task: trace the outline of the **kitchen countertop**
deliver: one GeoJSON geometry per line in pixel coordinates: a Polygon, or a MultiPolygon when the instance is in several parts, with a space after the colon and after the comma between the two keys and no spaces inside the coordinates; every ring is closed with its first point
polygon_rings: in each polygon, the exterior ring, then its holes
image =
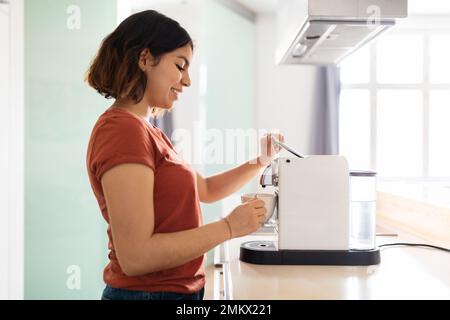
{"type": "Polygon", "coordinates": [[[450,209],[450,181],[432,182],[395,182],[391,181],[389,182],[378,182],[377,189],[379,191],[415,200],[420,201],[450,209]]]}
{"type": "MultiPolygon", "coordinates": [[[[381,264],[374,266],[297,266],[259,265],[246,263],[239,260],[239,252],[240,244],[246,241],[261,240],[275,240],[277,235],[261,233],[231,240],[225,245],[227,260],[225,272],[229,280],[229,297],[234,300],[251,299],[273,300],[280,299],[428,299],[450,299],[450,254],[439,250],[420,247],[387,247],[381,248],[381,264]]],[[[377,245],[396,242],[427,242],[413,235],[397,230],[392,231],[397,233],[400,237],[390,236],[377,237],[377,245]]],[[[212,266],[207,268],[207,287],[205,299],[214,299],[212,281],[215,286],[219,285],[217,279],[212,274],[217,267],[212,266]]]]}

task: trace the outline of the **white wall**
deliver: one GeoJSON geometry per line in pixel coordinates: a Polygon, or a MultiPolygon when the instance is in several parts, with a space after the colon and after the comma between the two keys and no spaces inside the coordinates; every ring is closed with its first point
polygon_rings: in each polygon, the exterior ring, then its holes
{"type": "Polygon", "coordinates": [[[323,69],[311,66],[276,66],[275,61],[276,29],[276,21],[275,16],[268,14],[259,14],[257,20],[257,44],[256,57],[257,63],[256,88],[256,123],[259,129],[278,129],[285,135],[286,143],[304,154],[314,154],[314,131],[315,115],[314,110],[315,104],[322,100],[321,80],[323,76],[323,69]]]}
{"type": "Polygon", "coordinates": [[[8,286],[3,284],[8,284],[8,230],[8,205],[9,201],[8,196],[8,152],[8,129],[9,125],[8,120],[9,109],[9,11],[8,5],[0,4],[0,43],[2,50],[0,50],[0,114],[2,115],[0,118],[0,285],[0,299],[8,299],[8,286]]]}
{"type": "Polygon", "coordinates": [[[23,0],[15,0],[8,5],[0,4],[0,108],[0,252],[0,299],[23,299],[24,261],[24,188],[23,184],[24,162],[24,125],[23,106],[24,98],[23,85],[24,65],[23,61],[24,5],[23,0]]]}

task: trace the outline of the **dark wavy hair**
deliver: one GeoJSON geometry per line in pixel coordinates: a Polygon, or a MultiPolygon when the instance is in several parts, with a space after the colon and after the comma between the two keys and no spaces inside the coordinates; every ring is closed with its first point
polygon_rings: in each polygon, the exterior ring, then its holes
{"type": "Polygon", "coordinates": [[[154,10],[148,10],[131,15],[125,20],[109,35],[104,39],[98,52],[91,64],[86,76],[86,82],[105,98],[125,98],[130,99],[136,103],[140,102],[143,98],[147,82],[146,74],[139,68],[138,62],[141,52],[147,48],[155,59],[155,65],[159,63],[161,57],[167,53],[190,44],[193,50],[193,42],[187,31],[176,21],[154,10]]]}

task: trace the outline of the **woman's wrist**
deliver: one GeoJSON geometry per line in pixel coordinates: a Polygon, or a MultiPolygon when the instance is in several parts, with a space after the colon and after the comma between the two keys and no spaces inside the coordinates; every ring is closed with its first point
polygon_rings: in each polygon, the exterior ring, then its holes
{"type": "Polygon", "coordinates": [[[272,158],[262,157],[263,156],[258,156],[257,158],[257,162],[261,168],[265,168],[266,167],[272,162],[272,158]]]}
{"type": "Polygon", "coordinates": [[[229,236],[228,240],[231,240],[233,237],[231,225],[228,219],[228,217],[224,217],[222,220],[224,221],[227,226],[228,232],[229,232],[229,236]]]}

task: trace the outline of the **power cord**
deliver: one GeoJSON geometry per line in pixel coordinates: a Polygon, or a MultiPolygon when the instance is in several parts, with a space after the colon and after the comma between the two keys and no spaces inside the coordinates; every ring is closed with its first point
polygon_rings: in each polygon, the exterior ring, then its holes
{"type": "Polygon", "coordinates": [[[379,245],[378,247],[398,246],[412,246],[423,247],[427,247],[436,249],[441,250],[446,252],[450,252],[450,249],[432,245],[427,244],[411,243],[391,243],[387,244],[379,245]]]}

